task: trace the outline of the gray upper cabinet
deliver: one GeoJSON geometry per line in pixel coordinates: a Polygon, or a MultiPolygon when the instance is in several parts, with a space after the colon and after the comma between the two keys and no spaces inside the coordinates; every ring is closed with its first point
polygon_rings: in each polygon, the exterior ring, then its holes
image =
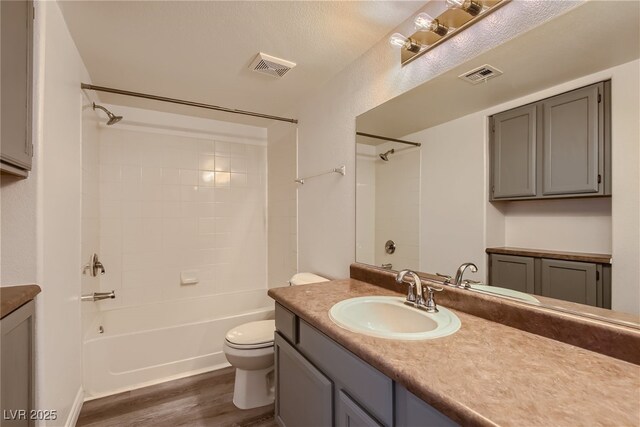
{"type": "Polygon", "coordinates": [[[31,121],[32,109],[32,55],[33,33],[33,2],[25,0],[0,2],[1,35],[0,82],[0,121],[2,125],[0,129],[0,171],[20,176],[26,176],[31,167],[32,161],[31,121]]]}
{"type": "Polygon", "coordinates": [[[548,99],[542,103],[544,128],[543,143],[543,195],[575,194],[580,193],[599,193],[599,182],[602,178],[601,167],[603,155],[602,132],[603,112],[603,103],[597,100],[602,98],[604,84],[600,83],[548,99]]]}
{"type": "Polygon", "coordinates": [[[610,195],[611,160],[610,155],[610,81],[595,84],[491,116],[490,121],[491,200],[511,200],[598,196],[610,195]]]}
{"type": "Polygon", "coordinates": [[[492,192],[494,198],[520,197],[536,196],[536,105],[529,105],[492,116],[493,142],[492,146],[493,176],[493,185],[492,192]]]}

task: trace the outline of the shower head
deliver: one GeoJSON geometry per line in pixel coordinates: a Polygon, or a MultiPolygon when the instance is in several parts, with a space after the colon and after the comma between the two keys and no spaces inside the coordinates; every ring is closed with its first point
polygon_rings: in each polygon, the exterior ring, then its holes
{"type": "Polygon", "coordinates": [[[389,160],[388,157],[390,154],[394,154],[395,152],[395,150],[394,149],[390,149],[384,153],[379,154],[379,156],[383,161],[387,161],[389,160]]]}
{"type": "Polygon", "coordinates": [[[117,116],[104,107],[93,103],[93,107],[94,111],[97,108],[103,110],[107,115],[109,120],[108,120],[106,124],[108,125],[112,125],[122,120],[123,116],[117,116]]]}

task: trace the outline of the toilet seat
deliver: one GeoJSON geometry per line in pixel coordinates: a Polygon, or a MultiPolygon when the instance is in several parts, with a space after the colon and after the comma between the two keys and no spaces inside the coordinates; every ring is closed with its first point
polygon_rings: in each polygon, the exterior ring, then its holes
{"type": "Polygon", "coordinates": [[[247,323],[234,328],[228,331],[225,337],[225,341],[229,347],[239,349],[257,349],[261,348],[272,347],[274,343],[275,320],[265,320],[261,321],[256,321],[247,323]]]}

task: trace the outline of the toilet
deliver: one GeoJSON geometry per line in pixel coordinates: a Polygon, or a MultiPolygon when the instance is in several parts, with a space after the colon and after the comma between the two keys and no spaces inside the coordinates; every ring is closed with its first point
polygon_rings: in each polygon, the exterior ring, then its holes
{"type": "MultiPolygon", "coordinates": [[[[233,402],[235,406],[241,409],[249,409],[268,405],[274,402],[274,342],[275,320],[263,320],[243,324],[228,331],[224,340],[223,350],[228,361],[236,369],[233,402]]],[[[311,273],[299,273],[290,278],[289,285],[299,285],[329,281],[325,278],[311,273]]]]}

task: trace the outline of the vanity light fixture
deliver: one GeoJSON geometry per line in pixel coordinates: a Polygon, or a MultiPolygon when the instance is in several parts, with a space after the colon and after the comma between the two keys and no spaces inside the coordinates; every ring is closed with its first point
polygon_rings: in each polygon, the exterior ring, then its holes
{"type": "Polygon", "coordinates": [[[435,18],[424,12],[417,15],[414,20],[416,32],[408,37],[398,33],[393,34],[389,40],[392,46],[401,49],[401,64],[404,65],[419,57],[454,35],[464,30],[510,1],[511,0],[445,0],[447,9],[435,18]]]}

